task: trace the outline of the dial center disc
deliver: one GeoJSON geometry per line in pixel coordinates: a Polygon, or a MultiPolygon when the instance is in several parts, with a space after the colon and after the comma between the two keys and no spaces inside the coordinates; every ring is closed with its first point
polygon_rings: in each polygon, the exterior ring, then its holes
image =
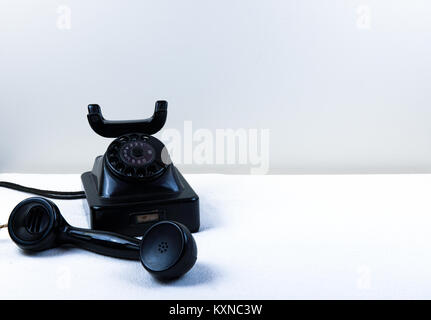
{"type": "Polygon", "coordinates": [[[133,141],[127,143],[122,147],[120,151],[120,155],[123,161],[129,165],[136,167],[139,167],[147,165],[154,161],[155,157],[155,150],[151,145],[146,142],[142,141],[133,141]]]}
{"type": "Polygon", "coordinates": [[[132,150],[132,156],[137,157],[135,158],[139,158],[143,156],[144,154],[144,150],[140,147],[134,147],[132,150]]]}

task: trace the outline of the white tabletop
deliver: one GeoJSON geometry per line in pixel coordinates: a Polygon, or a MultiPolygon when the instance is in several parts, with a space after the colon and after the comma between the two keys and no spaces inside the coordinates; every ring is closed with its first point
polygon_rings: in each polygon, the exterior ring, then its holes
{"type": "MultiPolygon", "coordinates": [[[[247,299],[384,298],[431,298],[431,175],[315,175],[291,176],[185,175],[187,179],[200,197],[202,230],[195,235],[199,251],[197,264],[185,277],[170,284],[162,284],[152,279],[138,262],[120,260],[101,256],[78,249],[57,248],[37,255],[23,254],[10,239],[6,230],[0,231],[0,298],[78,299],[247,299]]],[[[0,179],[35,187],[57,190],[82,190],[79,175],[27,175],[1,174],[0,179]]],[[[81,200],[73,201],[55,201],[70,224],[80,227],[89,227],[81,200]]],[[[0,188],[0,222],[6,222],[9,214],[16,204],[30,195],[0,188]]]]}

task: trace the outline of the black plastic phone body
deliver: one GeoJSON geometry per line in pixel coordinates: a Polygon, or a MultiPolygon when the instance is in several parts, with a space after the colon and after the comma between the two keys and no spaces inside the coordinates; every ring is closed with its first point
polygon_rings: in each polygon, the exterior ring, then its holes
{"type": "Polygon", "coordinates": [[[105,137],[116,137],[104,155],[96,158],[92,171],[87,172],[82,175],[82,181],[87,198],[87,208],[92,229],[111,231],[130,236],[142,236],[148,228],[159,221],[170,220],[180,222],[189,228],[191,232],[198,232],[200,225],[199,198],[176,167],[171,162],[162,142],[151,135],[160,130],[166,121],[167,111],[167,102],[158,100],[153,117],[138,121],[111,121],[105,120],[98,105],[90,105],[88,119],[91,126],[97,133],[105,137]]]}

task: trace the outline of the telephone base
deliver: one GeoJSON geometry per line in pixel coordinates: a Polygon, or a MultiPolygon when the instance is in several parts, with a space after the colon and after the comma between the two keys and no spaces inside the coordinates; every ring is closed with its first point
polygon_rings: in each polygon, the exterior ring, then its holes
{"type": "Polygon", "coordinates": [[[175,193],[153,195],[143,194],[141,196],[108,198],[100,196],[98,185],[98,178],[94,172],[87,172],[82,175],[82,181],[87,198],[88,210],[91,229],[109,231],[131,236],[142,236],[148,228],[159,221],[168,220],[179,222],[188,227],[191,232],[198,232],[200,225],[199,198],[178,170],[173,165],[173,169],[182,187],[180,191],[175,193]]]}

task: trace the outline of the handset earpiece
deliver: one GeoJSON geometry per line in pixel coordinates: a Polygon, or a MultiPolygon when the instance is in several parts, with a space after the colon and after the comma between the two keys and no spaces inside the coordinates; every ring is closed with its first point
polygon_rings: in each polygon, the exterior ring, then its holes
{"type": "Polygon", "coordinates": [[[142,240],[108,232],[71,227],[61,215],[59,209],[52,201],[42,198],[30,198],[19,203],[12,212],[9,218],[8,228],[11,239],[23,250],[37,252],[63,245],[72,245],[104,255],[125,259],[140,260],[143,265],[152,275],[161,280],[168,280],[180,277],[192,268],[197,258],[197,249],[195,241],[187,228],[179,223],[168,221],[159,222],[151,227],[145,234],[142,240]]]}

